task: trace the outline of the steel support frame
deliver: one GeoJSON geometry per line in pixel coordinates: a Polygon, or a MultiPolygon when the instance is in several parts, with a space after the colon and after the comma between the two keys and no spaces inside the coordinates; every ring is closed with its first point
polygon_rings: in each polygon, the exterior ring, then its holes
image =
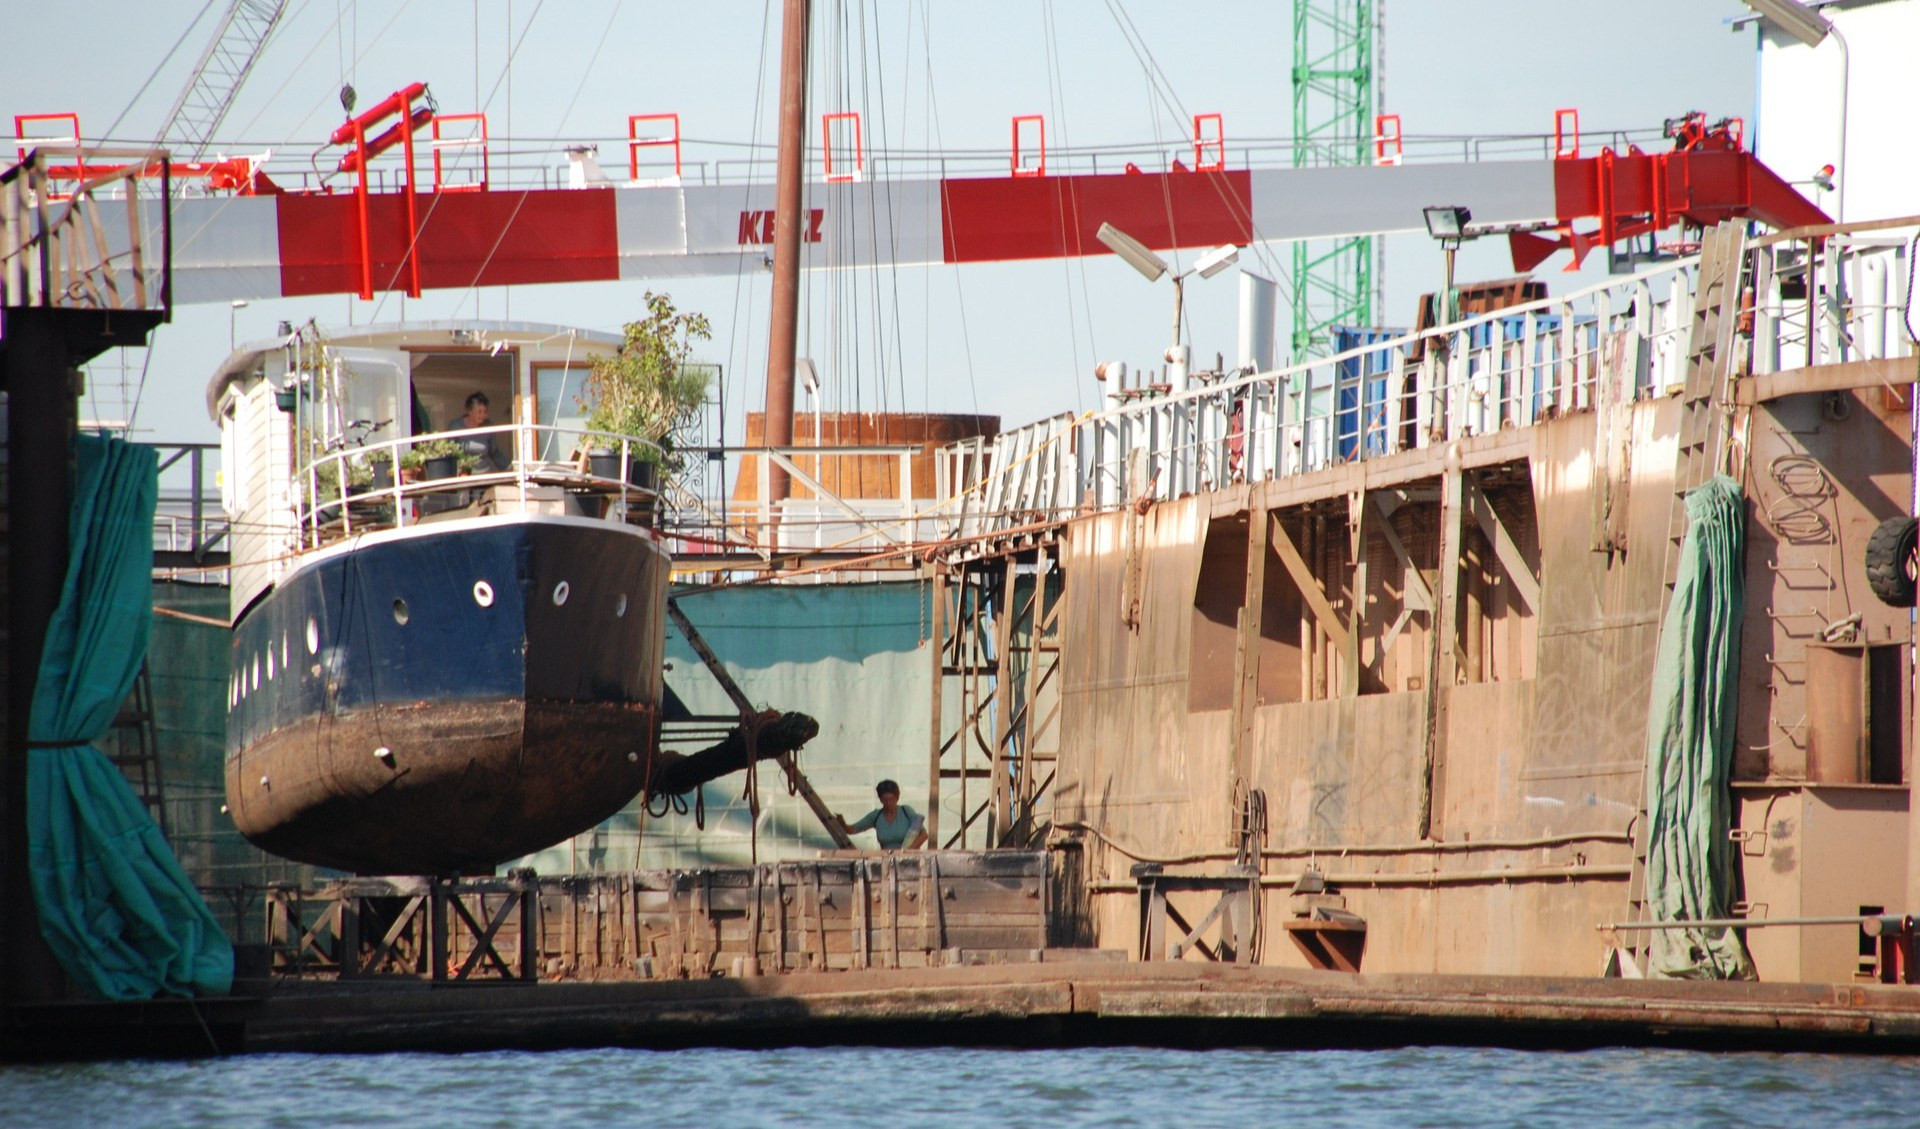
{"type": "Polygon", "coordinates": [[[1027,846],[1044,824],[1059,748],[1059,708],[1056,698],[1065,602],[1056,587],[1062,575],[1055,547],[1048,546],[960,563],[934,562],[933,662],[928,828],[933,844],[942,848],[1027,846]],[[958,827],[941,828],[939,816],[943,799],[956,800],[960,815],[958,827]]]}

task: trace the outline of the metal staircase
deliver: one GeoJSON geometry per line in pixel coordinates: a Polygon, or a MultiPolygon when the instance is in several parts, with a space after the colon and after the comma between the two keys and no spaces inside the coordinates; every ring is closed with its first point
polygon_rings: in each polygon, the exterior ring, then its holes
{"type": "MultiPolygon", "coordinates": [[[[1704,233],[1681,396],[1681,412],[1670,503],[1661,606],[1663,616],[1675,587],[1681,548],[1687,529],[1685,496],[1724,468],[1731,434],[1729,382],[1737,367],[1735,334],[1746,249],[1744,223],[1729,220],[1704,233]]],[[[1635,818],[1627,922],[1647,921],[1648,789],[1644,770],[1635,818]]],[[[1630,950],[1636,966],[1643,969],[1652,938],[1651,931],[1635,931],[1630,950]]]]}

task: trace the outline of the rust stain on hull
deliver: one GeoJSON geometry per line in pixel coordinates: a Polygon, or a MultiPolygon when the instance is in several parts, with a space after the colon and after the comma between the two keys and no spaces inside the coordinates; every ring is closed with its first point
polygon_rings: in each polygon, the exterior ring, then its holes
{"type": "Polygon", "coordinates": [[[550,845],[614,814],[640,791],[654,750],[655,709],[644,704],[503,701],[436,702],[382,707],[310,720],[276,731],[227,761],[227,793],[236,826],[251,842],[272,853],[301,862],[363,873],[443,873],[489,871],[498,863],[550,845]]]}

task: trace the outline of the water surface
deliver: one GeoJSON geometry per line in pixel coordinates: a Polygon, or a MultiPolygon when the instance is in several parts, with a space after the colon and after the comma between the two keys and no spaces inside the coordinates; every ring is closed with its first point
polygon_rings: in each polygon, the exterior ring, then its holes
{"type": "Polygon", "coordinates": [[[481,1127],[608,1125],[829,1128],[840,1125],[1059,1129],[1066,1126],[1380,1126],[1385,1127],[1788,1126],[1803,1129],[1842,1123],[1896,1125],[1920,1124],[1920,1059],[1634,1050],[1556,1052],[1439,1048],[1374,1051],[1170,1051],[1142,1048],[1024,1051],[961,1049],[828,1048],[761,1051],[716,1050],[364,1055],[260,1055],[187,1062],[138,1061],[0,1067],[0,1125],[322,1127],[385,1124],[481,1127]]]}

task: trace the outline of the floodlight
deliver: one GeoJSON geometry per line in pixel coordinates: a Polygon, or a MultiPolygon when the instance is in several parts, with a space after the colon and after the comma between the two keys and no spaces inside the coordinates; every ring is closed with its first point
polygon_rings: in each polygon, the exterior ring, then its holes
{"type": "Polygon", "coordinates": [[[1207,252],[1196,261],[1191,271],[1203,279],[1211,277],[1238,260],[1239,249],[1236,245],[1226,244],[1207,252]]]}
{"type": "Polygon", "coordinates": [[[795,365],[804,390],[811,395],[817,395],[819,391],[819,385],[816,367],[810,358],[801,357],[796,359],[795,365]]]}
{"type": "Polygon", "coordinates": [[[1810,47],[1818,46],[1834,28],[1831,22],[1825,17],[1796,0],[1744,0],[1747,7],[1769,20],[1782,31],[1810,47]]]}
{"type": "Polygon", "coordinates": [[[1429,206],[1422,210],[1429,235],[1437,239],[1460,239],[1464,237],[1466,227],[1471,221],[1471,211],[1463,206],[1429,206]]]}
{"type": "Polygon", "coordinates": [[[1096,234],[1096,238],[1150,281],[1155,281],[1167,272],[1168,264],[1144,245],[1109,223],[1102,223],[1096,234]]]}

